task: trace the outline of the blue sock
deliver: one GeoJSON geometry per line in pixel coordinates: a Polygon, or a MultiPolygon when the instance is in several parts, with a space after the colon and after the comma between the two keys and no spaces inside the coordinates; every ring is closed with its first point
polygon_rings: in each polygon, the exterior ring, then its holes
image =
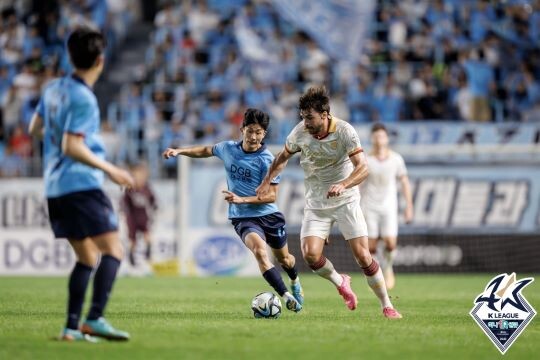
{"type": "Polygon", "coordinates": [[[71,273],[68,284],[68,303],[66,327],[70,329],[77,330],[79,327],[79,321],[86,291],[93,268],[84,264],[77,262],[71,273]]]}
{"type": "Polygon", "coordinates": [[[287,288],[283,281],[279,272],[275,267],[272,267],[272,268],[266,271],[262,274],[263,276],[270,286],[272,286],[277,293],[281,296],[282,296],[287,292],[287,288]]]}
{"type": "Polygon", "coordinates": [[[92,303],[87,319],[90,320],[95,320],[102,316],[110,295],[111,290],[120,264],[120,260],[110,255],[103,255],[94,277],[94,283],[92,303]]]}
{"type": "Polygon", "coordinates": [[[298,276],[298,273],[296,267],[294,266],[290,268],[286,267],[282,265],[282,269],[287,273],[288,277],[292,280],[296,280],[298,276]]]}

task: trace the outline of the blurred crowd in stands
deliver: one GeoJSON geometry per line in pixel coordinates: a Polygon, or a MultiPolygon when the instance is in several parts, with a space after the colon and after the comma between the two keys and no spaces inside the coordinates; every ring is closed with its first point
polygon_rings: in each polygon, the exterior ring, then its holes
{"type": "MultiPolygon", "coordinates": [[[[440,120],[473,122],[540,121],[540,0],[384,0],[378,1],[363,55],[356,66],[347,66],[326,54],[312,38],[279,15],[271,0],[188,0],[184,1],[159,1],[146,53],[141,55],[141,64],[102,115],[104,135],[113,161],[128,163],[145,156],[151,164],[159,161],[160,149],[191,143],[213,143],[232,136],[236,139],[245,107],[256,107],[269,111],[272,121],[268,141],[280,143],[298,120],[297,100],[304,87],[313,84],[325,84],[332,95],[332,113],[354,124],[383,122],[440,120]],[[238,41],[240,34],[247,31],[261,39],[260,48],[250,50],[238,41]],[[262,66],[250,60],[249,52],[255,50],[272,60],[262,66]]],[[[2,108],[3,132],[0,142],[4,159],[14,155],[27,158],[32,151],[25,128],[39,97],[39,90],[50,78],[69,71],[69,65],[61,45],[74,22],[91,21],[105,31],[112,44],[122,38],[132,20],[127,1],[80,0],[60,2],[53,12],[27,13],[9,7],[2,11],[2,34],[0,38],[0,96],[2,108]]],[[[172,170],[175,161],[166,163],[172,170]]]]}
{"type": "Polygon", "coordinates": [[[23,0],[13,1],[0,0],[0,127],[0,176],[6,177],[36,175],[31,169],[38,169],[40,160],[39,144],[33,147],[27,128],[39,100],[41,91],[52,78],[71,73],[71,65],[63,44],[74,27],[82,25],[100,28],[106,36],[108,45],[106,58],[114,59],[114,51],[125,36],[129,25],[134,21],[134,13],[129,5],[130,0],[101,0],[27,1],[23,0]]]}

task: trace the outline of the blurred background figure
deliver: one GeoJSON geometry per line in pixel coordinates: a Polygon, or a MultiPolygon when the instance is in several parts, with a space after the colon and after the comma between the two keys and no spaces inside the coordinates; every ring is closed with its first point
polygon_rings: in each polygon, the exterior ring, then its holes
{"type": "Polygon", "coordinates": [[[133,166],[131,170],[135,180],[135,186],[125,191],[122,200],[122,207],[125,214],[126,223],[128,231],[129,247],[129,259],[130,263],[133,267],[137,266],[136,258],[137,240],[138,235],[142,235],[145,245],[145,250],[144,254],[146,262],[151,262],[152,240],[150,228],[152,223],[153,217],[157,209],[157,203],[153,192],[148,181],[149,173],[147,165],[144,161],[133,166]]]}

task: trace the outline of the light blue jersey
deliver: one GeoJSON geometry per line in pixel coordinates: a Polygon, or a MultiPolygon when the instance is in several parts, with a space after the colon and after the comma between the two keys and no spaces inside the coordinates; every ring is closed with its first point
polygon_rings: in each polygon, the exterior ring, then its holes
{"type": "MultiPolygon", "coordinates": [[[[242,142],[229,141],[225,141],[214,145],[212,149],[213,155],[219,158],[223,161],[227,176],[228,190],[241,197],[252,196],[256,196],[256,188],[259,186],[266,175],[274,157],[264,144],[256,152],[245,152],[242,147],[242,142]]],[[[229,219],[238,218],[258,217],[274,213],[278,211],[277,206],[273,203],[265,204],[229,204],[229,219]]],[[[272,180],[272,184],[278,184],[280,180],[280,175],[272,180]]]]}
{"type": "Polygon", "coordinates": [[[56,197],[74,192],[101,188],[104,180],[104,173],[100,170],[76,161],[62,153],[62,138],[65,133],[76,134],[84,137],[84,142],[93,153],[101,158],[105,158],[105,150],[99,134],[100,122],[99,108],[96,97],[90,88],[79,78],[74,75],[53,80],[44,91],[37,108],[37,112],[43,120],[44,126],[44,167],[45,191],[48,198],[56,197]]]}

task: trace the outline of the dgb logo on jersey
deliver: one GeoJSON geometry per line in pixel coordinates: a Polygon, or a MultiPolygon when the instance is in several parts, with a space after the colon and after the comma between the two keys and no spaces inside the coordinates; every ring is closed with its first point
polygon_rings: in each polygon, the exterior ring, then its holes
{"type": "Polygon", "coordinates": [[[475,305],[470,313],[472,317],[503,355],[513,343],[534,317],[536,312],[520,292],[535,279],[531,278],[526,278],[516,281],[516,273],[508,275],[503,273],[496,276],[491,280],[485,288],[484,292],[479,295],[474,302],[475,305]]]}

